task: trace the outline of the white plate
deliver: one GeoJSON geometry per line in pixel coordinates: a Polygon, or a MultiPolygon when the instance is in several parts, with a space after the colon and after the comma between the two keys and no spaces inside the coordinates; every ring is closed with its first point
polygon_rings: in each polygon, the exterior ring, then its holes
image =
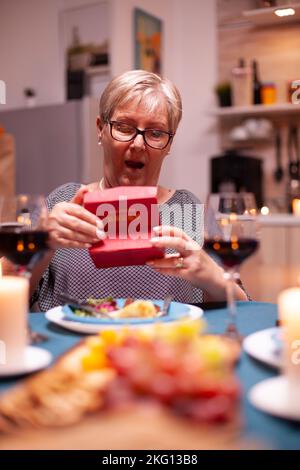
{"type": "MultiPolygon", "coordinates": [[[[97,333],[102,330],[107,329],[117,329],[124,328],[125,324],[116,324],[112,321],[111,323],[104,325],[100,324],[84,323],[70,320],[65,318],[65,316],[61,305],[46,312],[46,319],[66,329],[81,333],[88,334],[93,334],[97,333]]],[[[181,317],[180,321],[188,321],[193,320],[199,318],[203,315],[203,310],[198,307],[185,304],[182,304],[187,311],[186,313],[185,320],[181,317]]],[[[134,328],[144,328],[148,326],[152,326],[153,323],[141,323],[133,325],[134,328]]],[[[172,322],[168,322],[169,325],[172,322]]]]}
{"type": "Polygon", "coordinates": [[[287,380],[285,376],[279,376],[274,378],[268,379],[257,384],[249,391],[248,398],[252,405],[265,412],[279,417],[294,420],[300,420],[300,407],[299,400],[293,405],[290,398],[287,380]]]}
{"type": "Polygon", "coordinates": [[[279,368],[281,367],[281,355],[279,350],[278,343],[275,339],[275,335],[279,335],[280,329],[281,328],[276,327],[272,328],[259,331],[250,335],[244,339],[243,346],[244,350],[251,356],[256,359],[272,367],[279,368]]]}
{"type": "Polygon", "coordinates": [[[52,358],[51,353],[44,349],[36,347],[31,346],[27,346],[25,352],[24,364],[10,365],[0,365],[0,377],[4,377],[17,375],[26,374],[39,370],[47,366],[51,362],[52,358]]]}

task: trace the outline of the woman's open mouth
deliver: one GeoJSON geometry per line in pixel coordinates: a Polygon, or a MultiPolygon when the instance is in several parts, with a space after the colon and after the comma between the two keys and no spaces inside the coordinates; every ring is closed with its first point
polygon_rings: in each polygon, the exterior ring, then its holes
{"type": "Polygon", "coordinates": [[[143,169],[145,165],[143,162],[138,161],[126,160],[125,163],[126,167],[131,169],[138,170],[143,169]]]}

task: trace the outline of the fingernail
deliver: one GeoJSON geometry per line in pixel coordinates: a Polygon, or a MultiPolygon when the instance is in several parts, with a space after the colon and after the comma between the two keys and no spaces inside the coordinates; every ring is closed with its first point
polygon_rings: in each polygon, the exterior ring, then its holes
{"type": "Polygon", "coordinates": [[[151,243],[159,243],[161,240],[161,238],[159,237],[152,237],[150,240],[151,243]]]}
{"type": "Polygon", "coordinates": [[[86,248],[88,249],[92,247],[92,244],[86,243],[85,245],[85,249],[86,248]]]}
{"type": "Polygon", "coordinates": [[[160,230],[160,226],[155,226],[155,228],[154,226],[152,230],[155,232],[159,232],[160,230]]]}
{"type": "Polygon", "coordinates": [[[98,229],[102,230],[103,231],[104,226],[102,220],[98,219],[96,223],[98,229]]]}
{"type": "Polygon", "coordinates": [[[98,239],[103,240],[106,238],[106,233],[104,231],[97,228],[96,231],[96,235],[98,239]]]}
{"type": "Polygon", "coordinates": [[[146,264],[150,266],[153,266],[154,264],[154,262],[152,261],[147,261],[146,264]]]}

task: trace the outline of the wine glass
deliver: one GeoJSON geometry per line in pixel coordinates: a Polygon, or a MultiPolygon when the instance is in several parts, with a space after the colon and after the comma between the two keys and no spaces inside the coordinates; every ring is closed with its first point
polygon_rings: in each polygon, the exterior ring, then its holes
{"type": "Polygon", "coordinates": [[[236,305],[234,295],[234,284],[240,279],[239,268],[243,261],[244,261],[256,251],[259,245],[257,227],[257,211],[254,194],[248,193],[217,193],[209,195],[205,213],[205,233],[204,248],[211,256],[216,258],[222,265],[224,269],[224,277],[226,280],[227,302],[229,315],[228,322],[225,334],[240,341],[243,337],[239,334],[236,322],[236,305]]]}
{"type": "MultiPolygon", "coordinates": [[[[22,194],[15,196],[0,196],[0,257],[3,256],[13,264],[16,274],[30,279],[32,270],[35,266],[43,257],[48,249],[48,233],[46,226],[48,212],[44,197],[39,195],[30,195],[22,194]]],[[[45,335],[41,335],[33,331],[28,327],[30,343],[37,343],[47,339],[45,335]]]]}

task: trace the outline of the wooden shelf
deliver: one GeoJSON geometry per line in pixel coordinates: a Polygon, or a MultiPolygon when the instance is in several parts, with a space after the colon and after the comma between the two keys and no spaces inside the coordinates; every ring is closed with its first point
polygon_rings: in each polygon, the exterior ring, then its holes
{"type": "Polygon", "coordinates": [[[214,115],[225,118],[243,116],[274,116],[294,114],[300,114],[300,104],[282,103],[283,104],[263,105],[256,105],[248,106],[216,108],[213,112],[214,115]]]}
{"type": "Polygon", "coordinates": [[[279,26],[290,23],[300,22],[300,3],[298,2],[296,3],[292,3],[285,5],[280,5],[272,7],[255,9],[244,11],[239,12],[238,14],[232,15],[222,20],[218,25],[220,30],[225,30],[245,28],[250,28],[264,26],[279,26]],[[274,12],[279,9],[283,9],[285,8],[292,8],[295,10],[295,14],[293,15],[281,17],[277,16],[274,12]]]}
{"type": "Polygon", "coordinates": [[[258,26],[269,25],[280,25],[296,21],[300,21],[300,3],[291,3],[286,5],[280,5],[273,7],[263,8],[246,11],[243,12],[243,17],[250,21],[252,25],[258,26]],[[296,14],[282,17],[277,16],[274,12],[279,9],[285,9],[288,8],[293,8],[296,14]]]}

